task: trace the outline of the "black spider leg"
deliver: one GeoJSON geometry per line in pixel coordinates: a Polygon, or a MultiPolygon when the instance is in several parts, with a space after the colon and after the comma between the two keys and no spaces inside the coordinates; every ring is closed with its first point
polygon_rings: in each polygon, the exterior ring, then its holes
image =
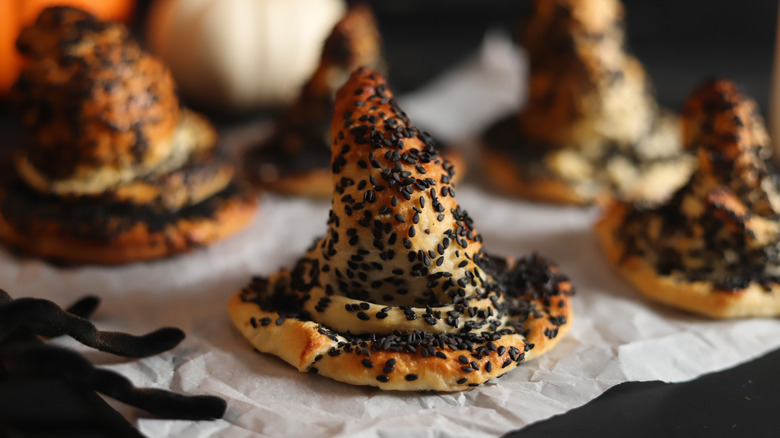
{"type": "Polygon", "coordinates": [[[45,375],[55,377],[78,386],[87,387],[125,403],[139,408],[159,417],[171,419],[200,420],[210,420],[223,417],[227,403],[221,398],[214,396],[187,396],[160,389],[137,388],[126,378],[116,372],[96,368],[88,361],[78,354],[66,349],[34,342],[6,346],[0,356],[0,371],[5,370],[8,376],[30,376],[45,375]]]}
{"type": "MultiPolygon", "coordinates": [[[[88,318],[92,315],[99,305],[100,301],[99,297],[91,295],[88,295],[78,300],[66,309],[67,312],[83,318],[88,318]]],[[[2,289],[0,289],[0,307],[12,301],[12,299],[8,293],[2,289]]]]}
{"type": "Polygon", "coordinates": [[[77,316],[85,319],[89,319],[100,304],[100,299],[95,296],[88,295],[80,299],[64,310],[67,312],[77,316]]]}
{"type": "Polygon", "coordinates": [[[0,306],[4,306],[4,305],[9,303],[13,300],[12,299],[9,294],[2,289],[0,289],[0,306]]]}
{"type": "MultiPolygon", "coordinates": [[[[66,312],[54,303],[48,300],[32,298],[22,298],[9,301],[9,294],[3,292],[0,296],[0,342],[18,329],[26,329],[35,334],[50,338],[62,335],[68,335],[85,345],[106,352],[127,357],[139,358],[157,354],[171,349],[180,343],[186,335],[178,328],[162,328],[142,336],[136,336],[118,332],[100,331],[89,321],[76,315],[66,312]]],[[[76,310],[80,312],[86,310],[82,301],[76,310]]]]}

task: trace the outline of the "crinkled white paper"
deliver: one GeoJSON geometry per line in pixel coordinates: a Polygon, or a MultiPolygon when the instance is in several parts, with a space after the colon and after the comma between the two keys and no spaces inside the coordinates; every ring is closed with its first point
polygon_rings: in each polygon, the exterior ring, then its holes
{"type": "MultiPolygon", "coordinates": [[[[577,286],[574,326],[555,350],[479,388],[455,394],[408,394],[347,385],[298,371],[275,357],[256,353],[232,325],[225,310],[228,299],[255,274],[267,275],[284,266],[290,266],[325,228],[329,203],[264,195],[260,212],[246,232],[214,246],[171,259],[122,267],[85,267],[65,268],[0,252],[0,286],[15,296],[44,297],[65,305],[86,294],[99,295],[103,301],[93,321],[101,328],[141,334],[163,326],[179,327],[188,334],[184,342],[172,351],[142,360],[128,360],[92,351],[66,338],[53,341],[77,349],[98,365],[122,373],[139,386],[161,388],[189,394],[213,394],[228,400],[228,411],[222,420],[198,422],[160,420],[120,403],[111,403],[150,437],[250,437],[390,437],[495,436],[582,405],[618,383],[630,380],[682,381],[748,360],[780,346],[780,320],[713,321],[660,306],[643,298],[610,270],[591,231],[598,210],[527,203],[490,194],[478,185],[478,171],[472,170],[471,179],[456,190],[460,205],[469,211],[490,253],[516,256],[536,251],[556,261],[577,286]]],[[[491,121],[519,104],[522,64],[506,38],[489,37],[481,54],[415,95],[399,99],[414,121],[447,140],[472,138],[491,121]]],[[[228,142],[238,143],[264,128],[253,127],[224,134],[228,142]]]]}

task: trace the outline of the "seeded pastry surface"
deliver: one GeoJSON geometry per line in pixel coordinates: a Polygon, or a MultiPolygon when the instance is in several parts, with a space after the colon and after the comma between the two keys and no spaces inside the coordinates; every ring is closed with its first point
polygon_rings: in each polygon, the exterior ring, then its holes
{"type": "Polygon", "coordinates": [[[332,125],[332,203],[327,232],[293,267],[265,278],[256,278],[229,302],[229,312],[236,326],[259,351],[277,355],[301,371],[314,372],[346,383],[377,386],[384,389],[456,391],[479,385],[552,348],[569,329],[572,318],[571,304],[572,286],[559,269],[535,254],[512,261],[484,255],[480,238],[468,214],[457,205],[452,181],[452,168],[440,157],[430,137],[416,128],[397,105],[381,74],[365,67],[355,71],[337,95],[332,125]]]}
{"type": "Polygon", "coordinates": [[[754,101],[741,95],[733,83],[722,79],[703,84],[688,98],[683,112],[685,146],[698,155],[698,166],[688,183],[675,193],[671,199],[659,207],[645,208],[625,203],[613,203],[595,229],[607,256],[617,270],[647,296],[669,305],[718,318],[780,315],[780,257],[779,253],[780,205],[776,172],[772,169],[769,138],[754,101]]]}
{"type": "MultiPolygon", "coordinates": [[[[296,101],[277,122],[272,137],[250,148],[246,156],[245,169],[248,177],[262,188],[284,194],[327,199],[331,197],[332,187],[330,183],[330,128],[336,91],[344,84],[353,70],[362,66],[384,71],[381,39],[375,18],[369,7],[356,2],[336,25],[325,42],[319,64],[296,101]]],[[[455,151],[449,151],[444,155],[459,169],[465,169],[465,161],[461,154],[455,151]]]]}
{"type": "Polygon", "coordinates": [[[71,262],[120,263],[171,255],[228,236],[244,226],[254,213],[256,200],[233,180],[234,169],[224,158],[214,127],[202,116],[178,105],[174,83],[167,68],[140,48],[122,24],[103,22],[80,10],[61,6],[45,9],[34,24],[22,31],[16,45],[28,59],[11,96],[20,116],[23,143],[12,158],[3,158],[0,180],[0,237],[9,245],[35,255],[71,262]]]}
{"type": "Polygon", "coordinates": [[[485,132],[482,139],[482,154],[487,177],[498,190],[511,195],[542,201],[581,204],[587,204],[610,197],[655,203],[664,199],[685,182],[692,169],[693,159],[681,149],[678,117],[658,107],[653,95],[650,80],[639,61],[625,51],[624,9],[619,0],[537,0],[524,28],[521,44],[529,54],[530,78],[527,103],[520,111],[498,122],[485,132]]]}

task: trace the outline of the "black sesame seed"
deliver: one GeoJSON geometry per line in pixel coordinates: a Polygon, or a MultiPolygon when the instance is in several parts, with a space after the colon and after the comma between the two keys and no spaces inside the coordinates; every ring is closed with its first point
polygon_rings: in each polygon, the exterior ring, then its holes
{"type": "Polygon", "coordinates": [[[460,379],[455,383],[460,384],[465,384],[468,380],[468,378],[462,378],[460,379]]]}
{"type": "Polygon", "coordinates": [[[405,377],[406,380],[409,381],[413,381],[418,379],[418,376],[415,374],[407,374],[405,377]]]}
{"type": "Polygon", "coordinates": [[[366,313],[362,311],[361,311],[357,313],[357,317],[362,320],[369,320],[370,318],[370,316],[366,313]]]}
{"type": "Polygon", "coordinates": [[[380,375],[376,377],[376,380],[381,381],[379,382],[385,383],[389,381],[390,380],[389,376],[385,375],[380,375]]]}
{"type": "Polygon", "coordinates": [[[373,368],[374,365],[372,361],[368,359],[362,359],[361,364],[366,368],[373,368]]]}

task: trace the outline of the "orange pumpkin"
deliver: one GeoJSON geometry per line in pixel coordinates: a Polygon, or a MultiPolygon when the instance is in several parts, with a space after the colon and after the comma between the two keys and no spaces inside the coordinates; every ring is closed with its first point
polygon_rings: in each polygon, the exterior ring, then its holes
{"type": "Polygon", "coordinates": [[[22,28],[33,23],[42,10],[50,6],[69,6],[81,9],[89,12],[104,20],[111,21],[130,21],[135,8],[135,0],[0,0],[0,95],[5,95],[17,78],[21,64],[21,58],[15,47],[15,42],[22,28]]]}

